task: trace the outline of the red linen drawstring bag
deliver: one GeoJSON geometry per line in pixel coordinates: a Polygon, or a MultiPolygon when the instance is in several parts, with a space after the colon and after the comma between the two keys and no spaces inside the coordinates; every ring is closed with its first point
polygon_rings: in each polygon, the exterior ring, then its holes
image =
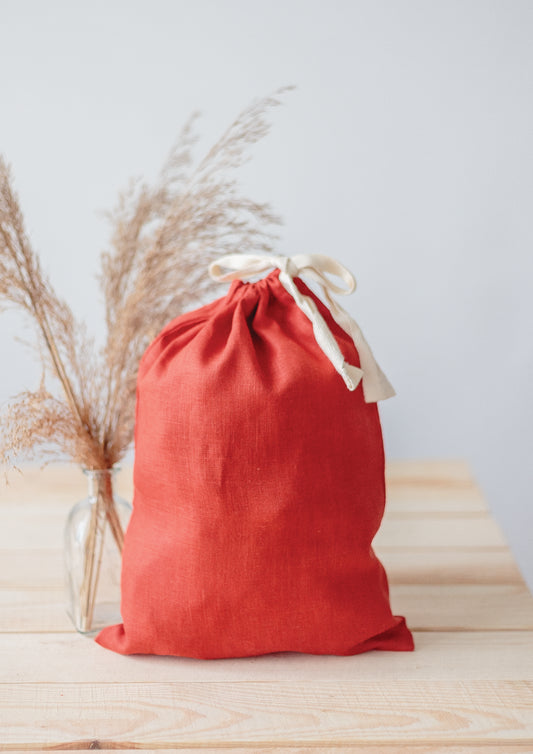
{"type": "Polygon", "coordinates": [[[382,519],[385,504],[384,453],[377,401],[395,394],[355,322],[333,299],[332,293],[352,293],[356,283],[349,270],[322,254],[281,257],[234,254],[222,258],[209,269],[215,279],[232,282],[226,296],[170,322],[148,347],[140,363],[137,387],[133,512],[125,537],[122,571],[122,624],[106,627],[95,637],[99,644],[122,654],[144,653],[201,658],[241,657],[284,651],[349,656],[370,650],[414,650],[413,638],[404,617],[391,614],[387,576],[371,545],[382,519]],[[324,304],[300,278],[304,275],[323,286],[324,304]],[[275,267],[271,273],[256,282],[242,281],[275,267]],[[328,275],[337,275],[346,287],[334,284],[328,275]]]}

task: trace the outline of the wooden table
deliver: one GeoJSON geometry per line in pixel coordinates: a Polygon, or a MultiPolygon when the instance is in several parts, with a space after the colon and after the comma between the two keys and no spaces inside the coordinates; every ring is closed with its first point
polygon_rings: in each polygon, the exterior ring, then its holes
{"type": "MultiPolygon", "coordinates": [[[[388,569],[394,613],[405,615],[414,633],[416,649],[411,654],[377,651],[351,657],[331,657],[281,653],[264,657],[229,660],[199,660],[142,656],[126,657],[113,654],[73,631],[65,614],[62,584],[62,530],[69,506],[86,494],[84,476],[75,468],[49,468],[44,471],[28,470],[23,478],[12,474],[10,487],[0,489],[0,748],[6,750],[57,749],[170,749],[232,752],[272,750],[294,754],[298,752],[445,753],[473,752],[495,754],[533,751],[533,602],[503,538],[465,464],[458,462],[390,463],[388,468],[388,511],[374,547],[388,569]]],[[[130,470],[121,472],[126,496],[131,496],[130,470]]]]}

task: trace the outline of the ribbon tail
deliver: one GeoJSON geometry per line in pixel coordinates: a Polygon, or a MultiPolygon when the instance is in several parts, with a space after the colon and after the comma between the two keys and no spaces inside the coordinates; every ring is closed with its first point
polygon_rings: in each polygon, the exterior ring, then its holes
{"type": "MultiPolygon", "coordinates": [[[[348,376],[350,385],[349,389],[354,390],[359,384],[363,378],[364,374],[363,370],[345,361],[342,368],[342,375],[344,378],[346,383],[348,384],[348,379],[347,381],[346,376],[348,376]]],[[[364,379],[363,384],[364,386],[364,379]]]]}
{"type": "Polygon", "coordinates": [[[364,374],[362,382],[364,396],[367,403],[380,401],[393,397],[396,393],[393,387],[375,359],[370,348],[359,327],[355,324],[355,329],[352,329],[350,333],[359,354],[361,366],[364,374]]]}
{"type": "Polygon", "coordinates": [[[326,289],[324,292],[330,306],[331,313],[336,322],[352,339],[359,355],[360,363],[363,374],[362,385],[365,402],[369,403],[384,400],[395,396],[396,392],[377,362],[360,328],[352,317],[330,296],[326,289]]]}
{"type": "Polygon", "coordinates": [[[301,293],[295,284],[293,279],[286,269],[281,269],[279,277],[280,282],[291,295],[296,304],[311,322],[316,341],[335,369],[343,378],[347,388],[351,391],[356,389],[363,375],[362,370],[354,366],[347,364],[335,339],[313,300],[309,297],[301,293]]]}

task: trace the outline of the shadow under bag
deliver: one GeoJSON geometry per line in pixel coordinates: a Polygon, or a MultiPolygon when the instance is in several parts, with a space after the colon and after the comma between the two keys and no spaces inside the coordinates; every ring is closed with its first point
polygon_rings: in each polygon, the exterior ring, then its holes
{"type": "Polygon", "coordinates": [[[330,294],[352,292],[356,283],[346,268],[326,256],[267,257],[234,254],[224,257],[210,267],[213,278],[232,281],[227,296],[171,321],[148,347],[140,363],[137,387],[133,512],[125,537],[122,568],[122,624],[104,628],[95,639],[100,645],[124,654],[142,653],[202,658],[238,657],[285,651],[349,656],[371,650],[414,650],[413,638],[404,617],[391,614],[387,574],[371,547],[385,508],[384,453],[377,401],[395,394],[356,324],[330,294]],[[302,281],[303,274],[322,285],[327,306],[302,281]],[[256,282],[242,282],[273,267],[277,268],[256,282]],[[328,275],[338,275],[348,288],[336,286],[328,275]]]}

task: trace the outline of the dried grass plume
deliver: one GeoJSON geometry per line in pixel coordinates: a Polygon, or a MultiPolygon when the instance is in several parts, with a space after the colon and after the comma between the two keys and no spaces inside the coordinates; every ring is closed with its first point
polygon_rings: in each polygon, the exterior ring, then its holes
{"type": "Polygon", "coordinates": [[[0,155],[0,308],[13,307],[24,310],[35,325],[37,344],[43,363],[43,376],[38,389],[16,395],[0,416],[0,460],[10,467],[20,458],[31,458],[38,451],[48,459],[66,456],[85,467],[95,469],[110,468],[122,458],[132,443],[138,363],[148,344],[167,322],[204,300],[215,285],[206,274],[208,263],[217,256],[229,252],[271,252],[276,239],[275,228],[281,222],[268,205],[257,203],[241,195],[234,171],[248,159],[248,148],[269,133],[268,113],[292,87],[283,87],[270,96],[257,100],[243,111],[201,161],[194,165],[192,151],[196,141],[197,112],[191,116],[170,152],[153,186],[135,178],[119,196],[116,207],[106,214],[112,230],[109,248],[102,254],[99,281],[104,296],[107,340],[99,350],[66,302],[57,296],[25,231],[24,221],[8,164],[0,155]]]}

